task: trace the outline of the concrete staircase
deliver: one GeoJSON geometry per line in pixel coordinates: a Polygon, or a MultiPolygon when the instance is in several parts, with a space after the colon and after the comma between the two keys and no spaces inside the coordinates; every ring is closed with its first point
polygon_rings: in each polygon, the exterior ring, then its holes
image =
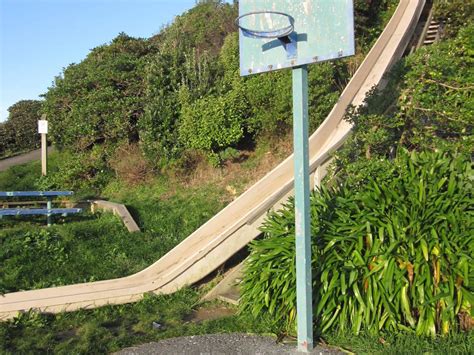
{"type": "Polygon", "coordinates": [[[209,301],[214,299],[218,299],[231,304],[238,305],[240,296],[240,292],[239,285],[243,276],[242,272],[243,268],[243,261],[225,274],[223,279],[210,291],[201,299],[204,301],[209,301]]]}
{"type": "Polygon", "coordinates": [[[442,23],[433,20],[428,24],[427,29],[425,35],[423,39],[423,44],[424,46],[433,44],[434,43],[439,40],[442,28],[442,23]]]}

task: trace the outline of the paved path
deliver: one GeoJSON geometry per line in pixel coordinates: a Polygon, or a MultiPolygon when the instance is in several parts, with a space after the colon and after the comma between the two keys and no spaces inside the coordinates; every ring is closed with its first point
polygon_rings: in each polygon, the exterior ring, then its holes
{"type": "MultiPolygon", "coordinates": [[[[115,354],[122,355],[150,355],[154,354],[173,355],[230,355],[237,354],[242,355],[293,354],[303,354],[296,351],[296,345],[281,344],[277,344],[274,338],[238,333],[232,334],[220,334],[196,336],[179,337],[146,344],[121,350],[115,354]]],[[[310,354],[345,354],[335,349],[323,348],[318,345],[310,354]]]]}
{"type": "MultiPolygon", "coordinates": [[[[27,163],[31,161],[40,160],[41,154],[41,149],[38,149],[33,151],[6,159],[0,160],[0,171],[4,171],[13,166],[27,163]]],[[[49,147],[48,149],[49,153],[51,151],[51,147],[49,147]]]]}

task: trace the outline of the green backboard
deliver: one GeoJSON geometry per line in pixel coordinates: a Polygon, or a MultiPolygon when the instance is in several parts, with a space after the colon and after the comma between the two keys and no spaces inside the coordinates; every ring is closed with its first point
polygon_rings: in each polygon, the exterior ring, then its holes
{"type": "Polygon", "coordinates": [[[354,27],[353,0],[240,0],[239,6],[240,24],[243,28],[259,31],[259,34],[285,28],[292,22],[294,30],[290,35],[283,38],[260,38],[252,35],[241,29],[240,34],[240,71],[242,76],[270,71],[324,61],[354,55],[355,50],[354,39],[354,27]],[[261,13],[271,11],[289,15],[289,17],[273,13],[261,13]]]}

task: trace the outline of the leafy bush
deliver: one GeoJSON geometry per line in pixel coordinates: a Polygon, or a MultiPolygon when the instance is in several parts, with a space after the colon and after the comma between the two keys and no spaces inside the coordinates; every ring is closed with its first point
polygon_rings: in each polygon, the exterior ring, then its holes
{"type": "Polygon", "coordinates": [[[66,189],[75,190],[76,194],[94,195],[104,187],[109,181],[111,177],[111,173],[108,162],[110,154],[103,146],[97,145],[92,150],[78,153],[63,151],[61,153],[61,159],[57,161],[54,170],[52,168],[47,176],[42,176],[37,183],[38,188],[44,190],[62,190],[66,189]]]}
{"type": "MultiPolygon", "coordinates": [[[[252,143],[259,139],[286,134],[291,127],[291,74],[288,70],[245,78],[239,76],[238,37],[234,23],[237,12],[236,3],[230,5],[220,1],[205,1],[198,4],[151,40],[159,45],[159,54],[153,57],[147,67],[147,102],[144,114],[139,121],[141,146],[148,158],[161,168],[180,158],[184,151],[190,148],[204,150],[215,164],[219,162],[218,151],[234,146],[243,139],[252,143]],[[232,101],[237,95],[242,102],[232,101]],[[218,132],[219,124],[223,124],[222,132],[218,132]],[[244,114],[240,118],[236,115],[243,110],[244,114]],[[209,21],[211,17],[216,21],[209,21]]],[[[343,83],[349,78],[348,70],[330,64],[330,62],[311,67],[309,76],[310,92],[310,121],[313,130],[324,119],[337,99],[338,95],[335,79],[343,83]]],[[[364,47],[375,38],[383,27],[383,23],[395,4],[394,0],[366,1],[356,1],[357,29],[361,39],[359,47],[364,47]]]]}
{"type": "MultiPolygon", "coordinates": [[[[228,148],[236,148],[240,141],[252,146],[256,141],[286,134],[291,127],[291,74],[287,71],[241,79],[238,70],[238,38],[234,22],[238,11],[238,2],[198,1],[195,7],[180,16],[150,39],[136,39],[121,33],[108,44],[94,48],[84,60],[65,68],[45,95],[43,111],[50,117],[52,142],[59,147],[78,153],[77,158],[88,159],[86,152],[101,144],[107,150],[125,144],[139,143],[140,148],[152,167],[165,171],[178,165],[190,149],[204,150],[215,164],[219,161],[219,152],[228,148]],[[188,135],[195,128],[204,136],[188,135]],[[222,132],[215,131],[218,123],[225,125],[222,132]],[[212,122],[205,116],[210,113],[218,121],[212,122]],[[199,121],[193,122],[190,115],[195,115],[199,121]],[[234,100],[240,95],[241,103],[234,100]]],[[[312,130],[325,117],[337,99],[339,89],[347,80],[356,62],[342,61],[337,66],[327,63],[312,67],[310,71],[310,118],[312,130]]],[[[365,48],[375,37],[393,8],[394,0],[355,1],[357,29],[361,39],[358,48],[365,48]]],[[[106,160],[114,154],[106,154],[106,160]]],[[[4,135],[0,126],[0,137],[4,135]]]]}
{"type": "Polygon", "coordinates": [[[185,105],[182,110],[182,121],[179,127],[179,137],[183,145],[187,148],[201,150],[209,154],[209,156],[215,164],[219,162],[218,153],[228,147],[237,144],[244,136],[246,129],[246,117],[248,117],[248,104],[244,97],[240,94],[238,90],[233,90],[223,96],[210,96],[200,99],[189,105],[185,105]]]}
{"type": "Polygon", "coordinates": [[[146,68],[146,98],[145,113],[138,122],[141,146],[147,158],[157,166],[163,168],[180,158],[184,148],[178,136],[178,130],[181,120],[182,105],[185,103],[180,94],[184,86],[189,94],[192,101],[209,96],[211,101],[225,69],[218,66],[217,58],[225,38],[228,34],[237,31],[233,23],[236,16],[237,7],[220,1],[208,1],[198,3],[195,7],[176,19],[171,25],[163,29],[158,35],[151,38],[150,42],[159,48],[158,55],[151,57],[146,68]],[[213,21],[208,20],[213,17],[213,21]]]}
{"type": "Polygon", "coordinates": [[[1,123],[0,124],[0,157],[5,157],[11,155],[7,152],[12,145],[13,141],[13,137],[9,128],[7,124],[3,122],[1,123]]]}
{"type": "MultiPolygon", "coordinates": [[[[377,174],[358,190],[346,184],[331,190],[324,188],[311,196],[312,232],[313,306],[316,331],[321,333],[333,329],[342,332],[349,330],[356,334],[363,330],[373,334],[383,331],[394,332],[404,330],[423,335],[447,334],[452,330],[472,327],[474,311],[474,254],[472,170],[469,157],[427,152],[417,153],[402,152],[390,165],[384,165],[382,174],[377,174]]],[[[289,202],[281,211],[270,213],[262,229],[266,238],[252,243],[242,289],[242,310],[251,312],[256,317],[266,313],[272,317],[278,326],[294,332],[296,312],[294,224],[293,202],[289,202]]]]}

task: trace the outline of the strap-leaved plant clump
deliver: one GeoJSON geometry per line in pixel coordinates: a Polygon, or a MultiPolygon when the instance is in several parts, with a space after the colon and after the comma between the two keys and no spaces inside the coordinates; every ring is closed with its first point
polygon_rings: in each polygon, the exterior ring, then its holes
{"type": "MultiPolygon", "coordinates": [[[[377,333],[385,331],[410,331],[422,336],[430,336],[468,329],[473,326],[474,284],[474,221],[472,189],[472,169],[469,157],[430,152],[414,153],[402,152],[392,163],[387,174],[386,163],[384,173],[370,178],[365,185],[355,190],[345,183],[335,189],[324,188],[312,195],[313,282],[315,330],[321,334],[329,330],[377,333]]],[[[289,201],[280,211],[270,213],[263,226],[264,238],[252,243],[242,287],[241,307],[257,317],[270,316],[280,330],[293,333],[295,329],[296,301],[294,222],[293,202],[289,201]]]]}

